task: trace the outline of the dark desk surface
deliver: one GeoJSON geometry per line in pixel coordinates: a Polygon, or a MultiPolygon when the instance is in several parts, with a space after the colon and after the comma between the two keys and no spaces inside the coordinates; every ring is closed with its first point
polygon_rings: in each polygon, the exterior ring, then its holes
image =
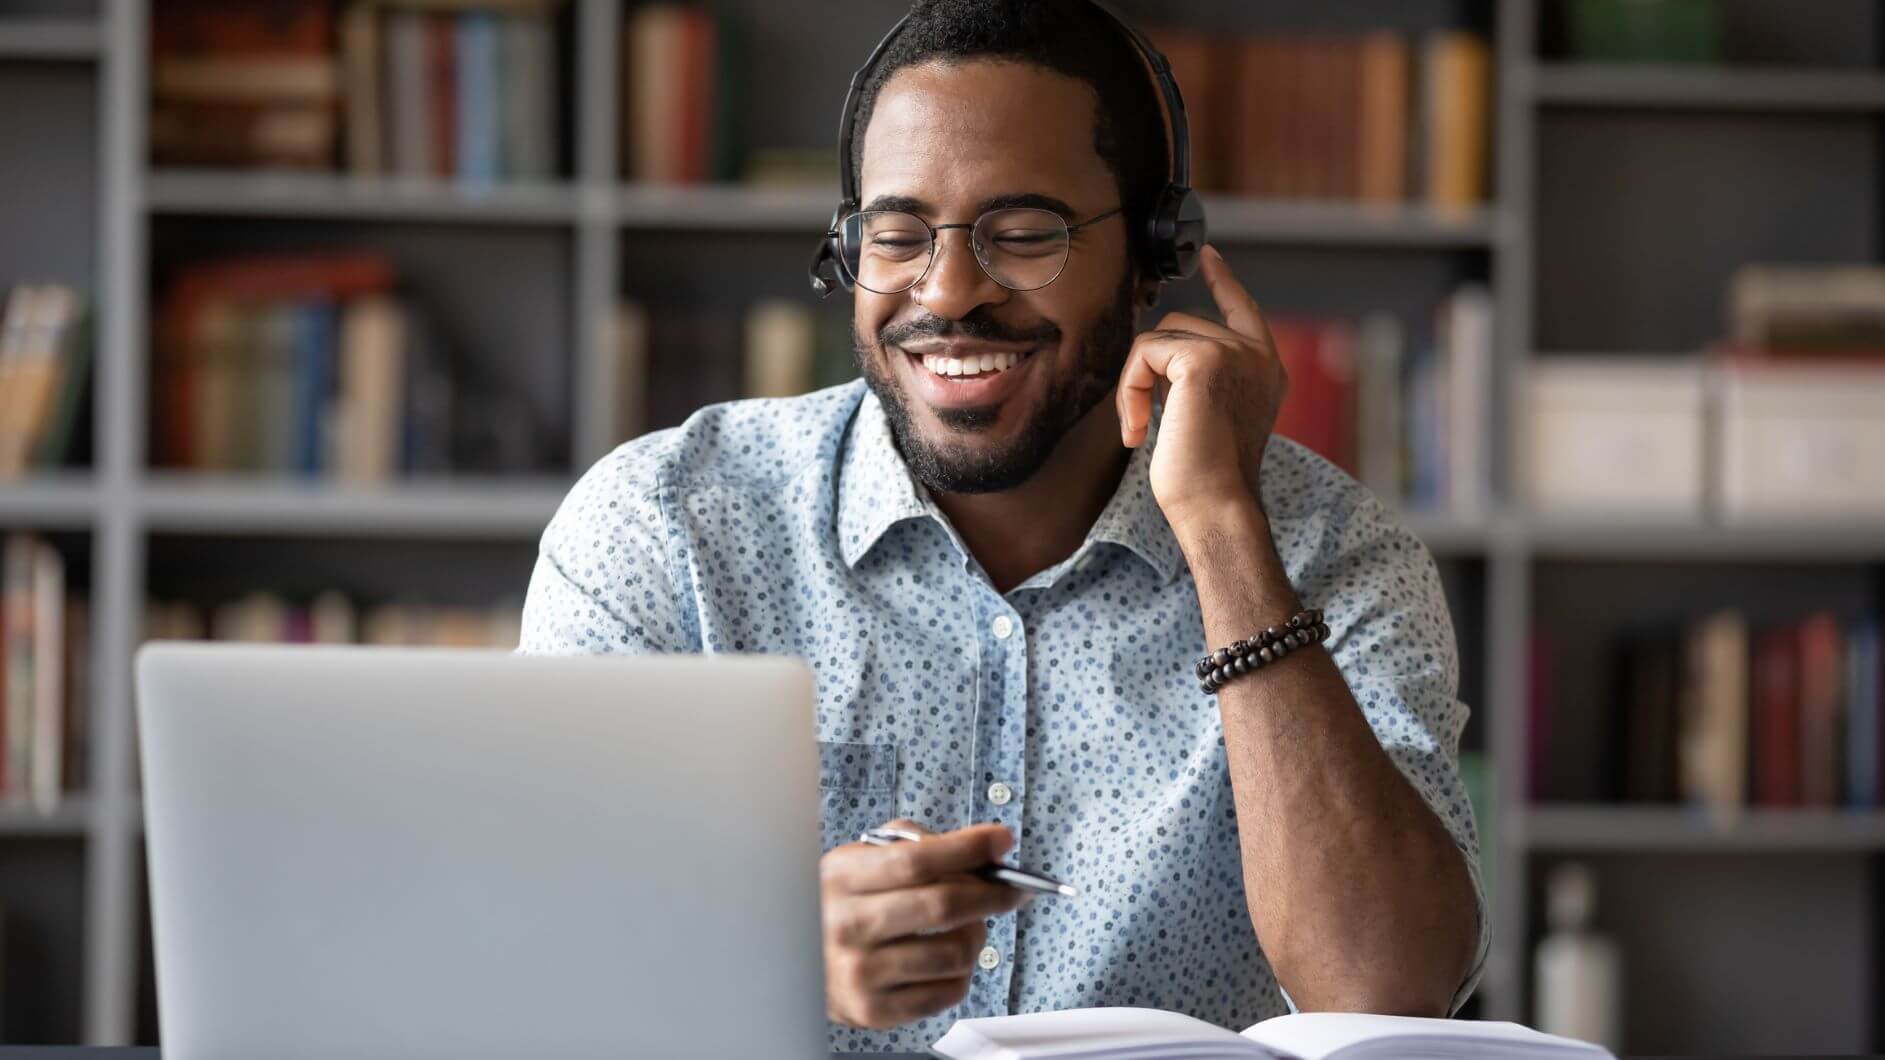
{"type": "MultiPolygon", "coordinates": [[[[96,1048],[37,1046],[0,1046],[0,1060],[160,1060],[159,1050],[153,1047],[131,1048],[96,1048]]],[[[872,1054],[876,1060],[934,1060],[928,1054],[918,1053],[872,1054]]],[[[861,1054],[839,1054],[847,1060],[858,1060],[861,1054]]],[[[766,1060],[776,1060],[775,1056],[766,1060]]]]}
{"type": "MultiPolygon", "coordinates": [[[[0,1045],[0,1060],[159,1060],[155,1049],[80,1049],[71,1045],[0,1045]]],[[[882,1052],[879,1060],[932,1060],[926,1052],[882,1052]]],[[[846,1052],[843,1056],[856,1056],[856,1052],[846,1052]]]]}

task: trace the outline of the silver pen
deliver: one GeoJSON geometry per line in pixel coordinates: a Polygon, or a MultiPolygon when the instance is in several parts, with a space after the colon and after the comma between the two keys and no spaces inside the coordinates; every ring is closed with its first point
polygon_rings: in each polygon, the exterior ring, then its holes
{"type": "MultiPolygon", "coordinates": [[[[1072,885],[1060,882],[1041,874],[1000,864],[994,863],[971,870],[972,874],[989,881],[1002,883],[1032,892],[1056,896],[1078,897],[1078,889],[1072,885]]],[[[870,845],[885,846],[900,842],[917,841],[923,838],[920,834],[906,829],[882,827],[868,830],[859,835],[859,841],[870,845]]]]}

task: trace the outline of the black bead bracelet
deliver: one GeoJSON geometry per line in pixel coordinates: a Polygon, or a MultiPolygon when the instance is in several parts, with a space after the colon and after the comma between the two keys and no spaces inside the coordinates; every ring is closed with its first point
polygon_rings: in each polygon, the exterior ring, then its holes
{"type": "Polygon", "coordinates": [[[1237,641],[1199,659],[1194,669],[1201,687],[1206,694],[1214,694],[1230,680],[1282,659],[1294,650],[1325,641],[1331,634],[1320,609],[1308,609],[1293,615],[1283,626],[1272,626],[1247,639],[1237,641]]]}

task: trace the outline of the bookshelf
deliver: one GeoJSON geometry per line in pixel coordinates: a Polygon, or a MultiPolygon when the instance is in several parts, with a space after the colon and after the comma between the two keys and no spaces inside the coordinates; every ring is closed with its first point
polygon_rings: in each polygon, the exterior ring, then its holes
{"type": "MultiPolygon", "coordinates": [[[[36,958],[9,969],[7,1034],[112,1045],[154,1037],[130,672],[146,596],[170,592],[216,562],[229,584],[342,578],[369,590],[450,593],[455,571],[477,570],[475,590],[524,590],[534,540],[575,475],[611,446],[600,353],[611,308],[624,293],[803,297],[803,263],[832,206],[823,190],[630,186],[617,179],[620,7],[611,0],[573,0],[564,23],[568,154],[556,180],[492,185],[150,168],[146,161],[148,0],[100,0],[91,18],[48,0],[0,0],[0,145],[18,144],[23,123],[58,117],[30,202],[0,201],[0,230],[30,233],[0,246],[0,284],[47,271],[95,296],[99,312],[91,461],[54,475],[0,485],[0,528],[44,531],[87,553],[93,627],[91,789],[46,817],[0,808],[0,901],[9,907],[9,938],[32,933],[36,958]],[[376,489],[238,475],[196,476],[149,468],[146,450],[149,300],[174,261],[211,251],[364,243],[387,251],[438,291],[446,314],[495,329],[494,347],[527,345],[519,385],[566,426],[549,466],[520,477],[427,479],[376,489]],[[507,320],[489,311],[497,268],[522,273],[507,320]],[[10,86],[32,89],[36,107],[6,103],[10,86]]],[[[1558,350],[1683,350],[1708,337],[1728,266],[1752,255],[1877,262],[1881,248],[1881,18],[1871,3],[1829,2],[1805,20],[1775,0],[1726,0],[1736,34],[1786,25],[1750,49],[1759,64],[1711,71],[1576,66],[1552,57],[1553,0],[1370,0],[1311,15],[1279,0],[1122,5],[1237,29],[1475,27],[1496,45],[1494,203],[1467,214],[1211,197],[1212,234],[1264,305],[1347,315],[1378,306],[1415,318],[1462,280],[1487,281],[1496,299],[1495,401],[1487,411],[1498,485],[1512,483],[1513,404],[1531,359],[1558,350]],[[1736,195],[1685,198],[1701,171],[1736,195]],[[1737,210],[1735,234],[1712,236],[1724,200],[1737,210]],[[1633,286],[1666,294],[1654,308],[1630,302],[1633,286]],[[1639,216],[1618,181],[1649,187],[1639,216]]],[[[1732,963],[1736,941],[1705,920],[1660,914],[1677,884],[1717,915],[1885,918],[1876,876],[1885,847],[1885,815],[1754,812],[1723,830],[1683,810],[1569,802],[1526,806],[1526,630],[1547,610],[1589,640],[1602,631],[1592,594],[1626,593],[1634,576],[1670,611],[1714,581],[1724,599],[1756,599],[1793,573],[1876,609],[1884,596],[1885,526],[1742,524],[1533,516],[1503,487],[1481,516],[1408,511],[1406,521],[1437,555],[1457,616],[1465,694],[1475,711],[1466,742],[1490,756],[1499,808],[1481,823],[1496,891],[1494,949],[1476,1006],[1485,1017],[1530,1018],[1528,956],[1542,924],[1540,878],[1555,858],[1595,857],[1620,918],[1606,925],[1646,958],[1643,985],[1694,984],[1656,1016],[1634,1027],[1633,1051],[1699,1052],[1745,1042],[1774,1007],[1747,1005],[1703,966],[1732,963]]],[[[827,149],[844,82],[889,18],[874,0],[839,0],[784,18],[763,0],[718,0],[712,5],[756,27],[749,83],[795,85],[753,101],[748,119],[789,146],[827,149]]],[[[1782,969],[1824,996],[1786,1028],[1807,1035],[1773,1050],[1869,1051],[1885,1045],[1885,1010],[1841,977],[1885,968],[1877,931],[1816,933],[1832,961],[1782,969]]]]}

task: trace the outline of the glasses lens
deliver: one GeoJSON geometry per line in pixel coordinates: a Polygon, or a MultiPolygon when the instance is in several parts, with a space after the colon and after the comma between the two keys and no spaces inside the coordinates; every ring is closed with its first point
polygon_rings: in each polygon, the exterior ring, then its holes
{"type": "Polygon", "coordinates": [[[850,215],[844,221],[841,232],[842,258],[853,280],[860,286],[877,293],[898,293],[914,285],[927,270],[932,250],[930,230],[919,218],[907,213],[892,211],[866,211],[850,215]]]}
{"type": "Polygon", "coordinates": [[[990,276],[1005,287],[1022,291],[1038,289],[1049,284],[1059,275],[1068,258],[1070,238],[1066,223],[1057,213],[1025,207],[992,211],[979,218],[973,233],[976,255],[990,276]]]}

